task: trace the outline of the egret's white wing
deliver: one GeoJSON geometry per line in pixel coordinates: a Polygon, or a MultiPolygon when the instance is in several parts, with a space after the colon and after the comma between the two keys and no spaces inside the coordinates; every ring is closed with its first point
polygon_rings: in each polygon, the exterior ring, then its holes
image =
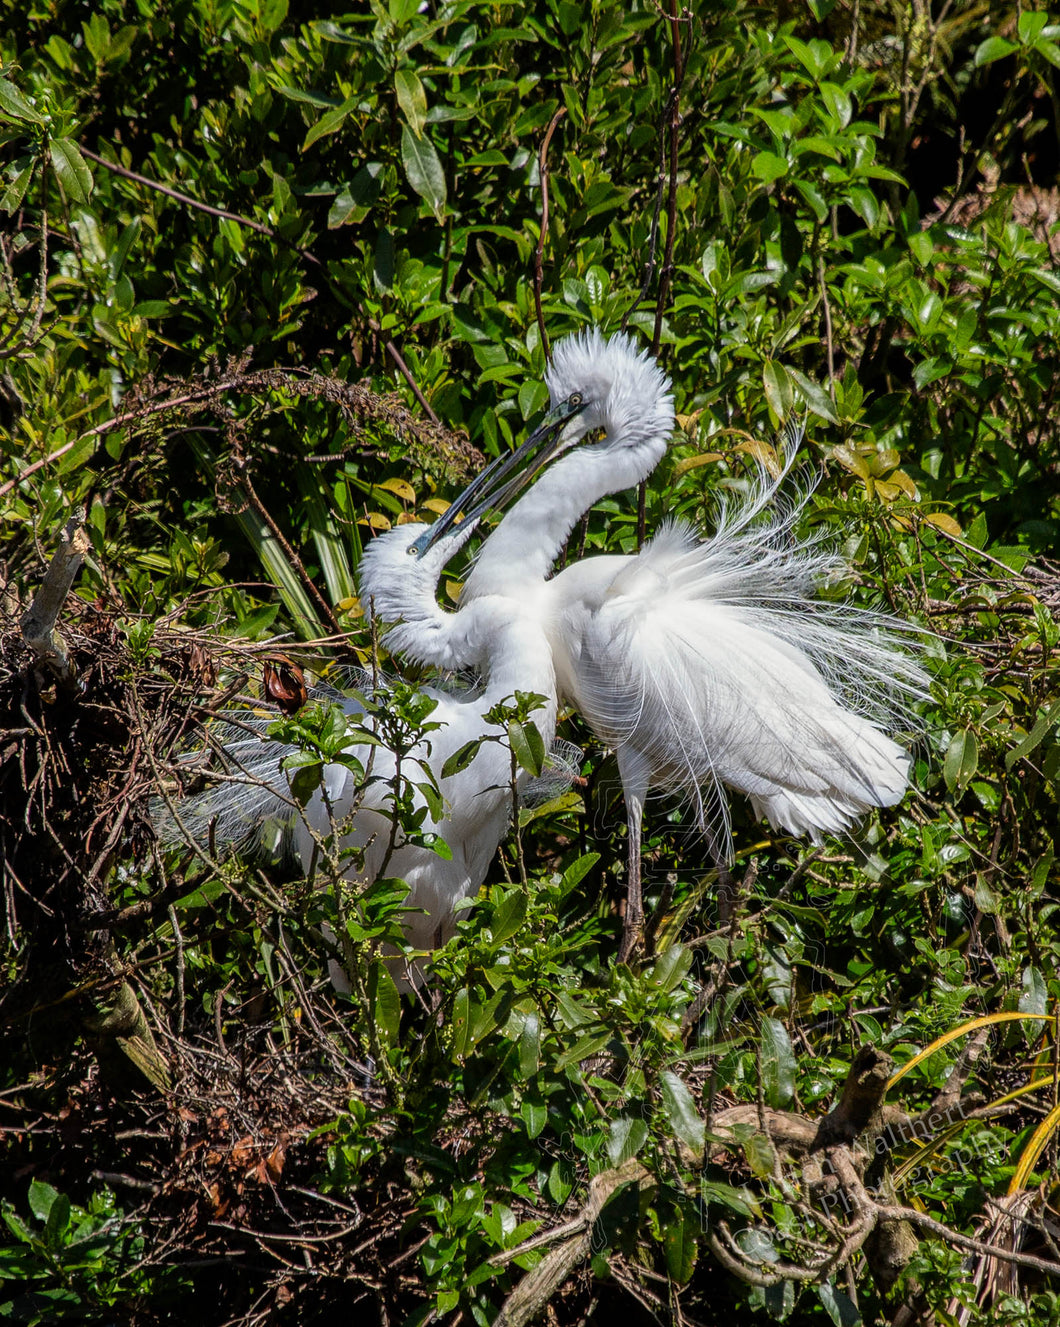
{"type": "Polygon", "coordinates": [[[585,559],[550,581],[551,629],[561,689],[608,744],[633,746],[650,766],[652,787],[676,790],[689,797],[718,855],[725,855],[727,808],[721,784],[743,792],[773,825],[797,833],[839,832],[872,807],[897,803],[908,785],[909,755],[882,730],[904,720],[909,701],[925,693],[925,679],[914,658],[900,650],[892,621],[846,604],[833,605],[814,599],[815,585],[835,568],[835,560],[820,550],[795,543],[791,532],[799,507],[777,505],[773,484],[762,483],[742,507],[726,515],[714,540],[702,541],[680,524],[667,527],[637,556],[585,559]],[[769,522],[753,523],[771,502],[769,522]]]}

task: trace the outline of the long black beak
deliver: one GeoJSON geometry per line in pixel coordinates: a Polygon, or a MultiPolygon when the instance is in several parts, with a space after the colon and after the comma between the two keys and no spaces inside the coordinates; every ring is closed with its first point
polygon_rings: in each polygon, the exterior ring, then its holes
{"type": "Polygon", "coordinates": [[[498,457],[484,469],[437,520],[409,547],[409,553],[422,558],[454,525],[461,512],[467,512],[461,525],[478,522],[490,508],[501,507],[521,491],[552,458],[564,440],[565,425],[586,407],[580,394],[574,393],[548,412],[538,427],[518,449],[506,457],[498,457]]]}

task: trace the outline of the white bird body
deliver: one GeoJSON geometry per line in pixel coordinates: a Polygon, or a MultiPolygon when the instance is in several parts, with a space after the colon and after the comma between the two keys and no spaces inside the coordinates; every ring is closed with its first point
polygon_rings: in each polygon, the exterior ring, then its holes
{"type": "MultiPolygon", "coordinates": [[[[511,766],[505,726],[487,724],[483,715],[519,690],[539,693],[546,703],[531,716],[548,748],[555,733],[557,704],[553,665],[547,640],[506,601],[492,597],[478,601],[460,625],[461,643],[471,661],[489,660],[485,685],[463,695],[428,686],[422,691],[437,703],[426,721],[440,726],[426,734],[404,758],[404,777],[414,783],[423,782],[422,766],[433,771],[443,802],[443,815],[436,823],[427,818],[423,826],[444,839],[452,854],[449,860],[427,847],[398,838],[390,850],[392,790],[397,758],[385,746],[348,748],[366,767],[371,757],[370,782],[362,789],[351,771],[335,763],[325,768],[322,791],[315,794],[294,827],[294,846],[307,874],[317,865],[318,839],[350,819],[340,843],[365,852],[360,878],[369,881],[384,873],[408,883],[406,936],[413,948],[430,950],[445,942],[455,931],[455,906],[460,899],[476,896],[508,827],[512,808],[511,766]],[[440,774],[446,762],[470,741],[489,738],[466,767],[447,777],[440,774]]],[[[422,527],[402,526],[394,532],[401,551],[422,527]]],[[[412,809],[426,811],[429,803],[418,788],[411,789],[412,809]]],[[[523,788],[531,776],[521,769],[516,776],[517,789],[523,788]]]]}
{"type": "Polygon", "coordinates": [[[639,910],[640,824],[648,788],[677,790],[690,800],[719,863],[729,859],[728,806],[722,785],[748,795],[757,814],[794,834],[838,833],[871,808],[897,804],[908,786],[910,756],[882,730],[905,718],[907,703],[925,692],[925,679],[915,661],[897,647],[901,625],[879,614],[816,599],[817,585],[841,568],[841,561],[794,539],[795,522],[805,502],[783,501],[779,490],[794,453],[773,481],[762,474],[742,504],[724,514],[716,534],[706,542],[685,525],[666,525],[639,554],[588,557],[547,578],[575,522],[600,498],[636,484],[649,474],[664,453],[674,419],[669,384],[659,368],[624,335],[606,341],[595,331],[559,342],[547,378],[553,404],[580,397],[587,403],[566,426],[568,452],[552,463],[484,544],[467,579],[458,612],[448,613],[411,586],[377,605],[384,620],[399,621],[387,639],[391,648],[427,663],[463,664],[460,618],[483,597],[502,593],[520,605],[525,619],[539,625],[550,645],[560,697],[579,710],[602,741],[616,748],[629,819],[631,912],[639,910]]]}
{"type": "MultiPolygon", "coordinates": [[[[296,808],[284,763],[297,749],[265,736],[273,720],[242,713],[220,744],[231,772],[227,780],[176,804],[175,816],[160,806],[155,813],[162,838],[174,845],[189,841],[223,847],[254,846],[269,837],[270,826],[283,826],[306,874],[319,867],[323,840],[340,830],[340,846],[358,849],[359,870],[343,872],[364,883],[385,874],[408,882],[406,936],[413,948],[429,950],[444,942],[455,930],[455,904],[476,894],[506,832],[512,808],[511,763],[505,727],[485,722],[484,714],[519,691],[539,693],[545,704],[530,715],[548,748],[555,734],[557,702],[551,647],[538,625],[524,617],[518,604],[502,596],[484,596],[468,607],[450,627],[450,653],[479,668],[482,683],[472,690],[422,689],[436,704],[425,722],[439,726],[426,733],[403,758],[403,776],[413,784],[425,782],[424,767],[432,771],[444,804],[440,820],[430,821],[427,797],[415,786],[411,790],[412,810],[426,813],[422,827],[446,840],[452,859],[392,832],[391,808],[398,761],[388,747],[351,739],[343,753],[354,756],[369,773],[363,785],[344,764],[325,765],[320,788],[302,809],[296,808]],[[469,742],[488,738],[465,767],[444,777],[445,762],[469,742]]],[[[470,537],[472,527],[461,527],[426,559],[411,558],[408,548],[426,526],[402,525],[373,541],[365,559],[362,583],[366,597],[372,594],[373,577],[394,593],[416,593],[432,602],[444,562],[470,537]]],[[[378,724],[357,701],[325,687],[316,689],[316,697],[338,703],[351,718],[372,732],[378,724]]],[[[519,769],[516,788],[522,792],[532,776],[519,769]]]]}
{"type": "Polygon", "coordinates": [[[580,711],[600,738],[618,750],[625,788],[642,801],[650,787],[682,793],[693,805],[719,860],[727,859],[725,786],[749,796],[756,812],[777,828],[819,839],[822,832],[838,833],[871,808],[897,803],[908,785],[909,757],[872,720],[848,707],[841,689],[830,686],[813,658],[818,652],[833,676],[845,674],[847,692],[866,685],[866,651],[873,657],[889,653],[849,622],[844,632],[811,620],[809,609],[794,615],[747,600],[748,591],[763,593],[764,569],[751,563],[735,578],[725,566],[725,534],[703,544],[689,528],[676,525],[664,529],[637,556],[589,558],[566,569],[546,584],[546,596],[560,694],[580,711]],[[826,639],[805,641],[808,626],[826,639]]]}

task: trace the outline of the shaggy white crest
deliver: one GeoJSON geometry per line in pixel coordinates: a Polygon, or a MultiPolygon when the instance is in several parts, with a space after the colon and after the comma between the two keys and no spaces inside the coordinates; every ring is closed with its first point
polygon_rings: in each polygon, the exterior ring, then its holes
{"type": "Polygon", "coordinates": [[[668,378],[647,350],[639,349],[631,336],[620,332],[606,339],[596,327],[566,338],[556,344],[551,364],[545,374],[553,407],[577,392],[587,403],[577,422],[582,433],[603,428],[607,435],[603,445],[629,447],[652,438],[667,438],[674,428],[674,405],[668,378]]]}

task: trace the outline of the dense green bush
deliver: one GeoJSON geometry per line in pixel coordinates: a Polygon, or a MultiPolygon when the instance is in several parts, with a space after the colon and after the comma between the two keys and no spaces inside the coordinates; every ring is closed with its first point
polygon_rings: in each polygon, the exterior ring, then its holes
{"type": "MultiPolygon", "coordinates": [[[[20,876],[19,824],[80,824],[61,796],[94,751],[82,745],[4,810],[5,899],[4,1209],[11,1241],[0,1249],[0,1316],[98,1321],[325,1321],[376,1302],[383,1321],[490,1321],[551,1257],[585,1239],[554,1308],[562,1322],[618,1304],[713,1323],[751,1306],[797,1321],[896,1321],[903,1295],[944,1322],[1055,1322],[1056,1109],[1058,691],[1055,558],[1060,537],[1057,37],[1046,12],[979,6],[693,6],[673,16],[641,0],[494,5],[391,0],[324,17],[281,0],[105,0],[93,7],[8,3],[0,33],[0,517],[3,521],[5,759],[30,747],[25,678],[11,631],[71,510],[83,503],[93,550],[77,584],[79,649],[121,652],[95,671],[142,725],[156,691],[237,691],[248,643],[348,630],[343,657],[368,657],[353,573],[371,530],[436,511],[465,471],[517,440],[545,402],[545,344],[590,322],[635,329],[673,375],[681,430],[648,490],[602,503],[576,538],[580,548],[626,550],[675,510],[709,526],[719,491],[740,482],[746,451],[801,411],[822,477],[807,520],[849,556],[848,593],[923,622],[934,681],[912,799],[822,852],[769,835],[736,807],[734,877],[718,880],[676,807],[656,808],[645,849],[651,952],[632,969],[615,962],[624,849],[613,758],[589,745],[582,786],[521,817],[520,829],[436,967],[433,1002],[399,1002],[377,959],[377,940],[395,931],[401,889],[313,887],[248,862],[160,862],[142,833],[114,839],[98,878],[111,949],[70,925],[51,866],[20,876]],[[857,1216],[819,1202],[808,1162],[763,1124],[769,1110],[816,1124],[839,1097],[861,1044],[887,1051],[900,1065],[976,1016],[1023,1015],[941,1044],[893,1089],[908,1123],[889,1132],[872,1192],[925,1220],[888,1281],[880,1250],[837,1255],[857,1216]],[[79,1021],[96,985],[120,972],[147,1008],[175,1082],[164,1102],[117,1072],[79,1021]],[[969,1238],[1038,1257],[978,1304],[991,1264],[966,1265],[969,1238]],[[355,998],[330,993],[318,924],[338,922],[355,998]],[[103,1186],[126,1183],[124,1214],[103,1186]]],[[[301,730],[307,768],[343,738],[326,715],[301,730]]],[[[136,737],[106,737],[117,769],[136,737]]],[[[409,691],[397,719],[424,722],[409,691]]]]}

